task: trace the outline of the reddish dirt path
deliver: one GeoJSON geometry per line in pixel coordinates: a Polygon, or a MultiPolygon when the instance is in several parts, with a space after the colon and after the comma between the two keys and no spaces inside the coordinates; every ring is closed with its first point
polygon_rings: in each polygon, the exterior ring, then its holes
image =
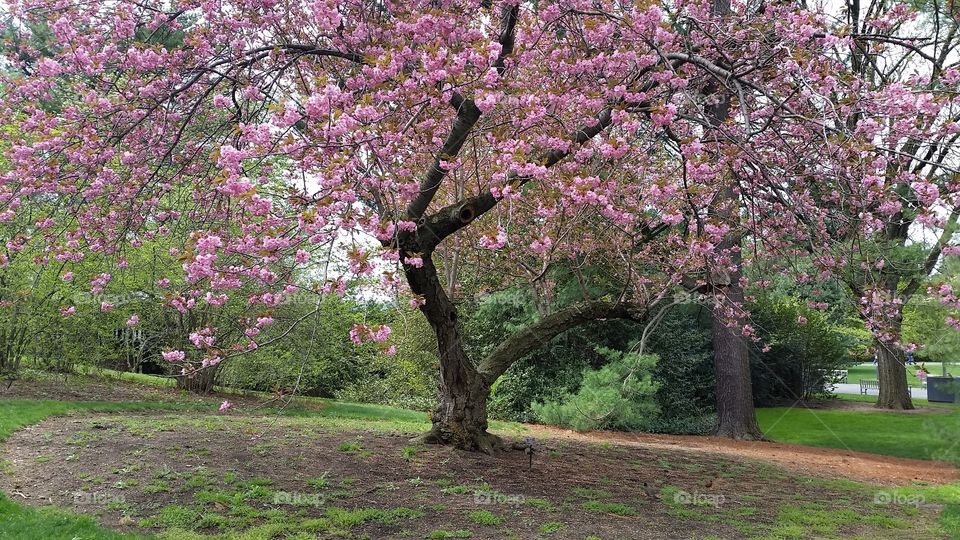
{"type": "Polygon", "coordinates": [[[669,449],[681,452],[699,452],[747,458],[775,463],[793,471],[810,475],[832,478],[840,478],[885,485],[904,485],[916,481],[941,484],[960,480],[960,470],[948,463],[886,456],[867,453],[773,442],[738,441],[708,436],[681,436],[634,433],[602,432],[580,433],[546,426],[530,425],[530,430],[549,438],[557,438],[588,442],[604,442],[648,448],[669,449]]]}

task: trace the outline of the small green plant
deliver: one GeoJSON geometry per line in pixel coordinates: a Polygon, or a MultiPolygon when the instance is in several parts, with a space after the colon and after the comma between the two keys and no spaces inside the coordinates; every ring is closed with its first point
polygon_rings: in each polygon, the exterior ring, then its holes
{"type": "Polygon", "coordinates": [[[527,498],[523,500],[527,505],[543,510],[547,511],[554,512],[558,510],[554,504],[549,501],[545,499],[539,498],[527,498]]]}
{"type": "Polygon", "coordinates": [[[167,492],[172,491],[168,481],[158,479],[150,482],[143,486],[143,490],[145,493],[154,494],[162,492],[167,492]]]}
{"type": "Polygon", "coordinates": [[[338,445],[338,449],[340,452],[353,454],[360,453],[363,449],[362,443],[358,440],[356,441],[348,442],[344,442],[338,445]]]}
{"type": "Polygon", "coordinates": [[[307,480],[307,484],[312,487],[319,489],[326,489],[329,485],[328,473],[324,472],[320,477],[307,480]]]}
{"type": "Polygon", "coordinates": [[[605,513],[623,516],[631,516],[636,514],[636,512],[633,508],[621,503],[609,502],[605,502],[594,500],[583,503],[584,509],[593,512],[605,513]]]}
{"type": "Polygon", "coordinates": [[[553,522],[547,522],[541,525],[538,530],[542,534],[552,534],[560,531],[566,528],[566,525],[560,522],[551,521],[553,522]]]}
{"type": "Polygon", "coordinates": [[[489,511],[483,510],[478,510],[476,511],[471,511],[467,512],[467,518],[474,523],[480,525],[496,526],[502,524],[503,519],[489,511]]]}

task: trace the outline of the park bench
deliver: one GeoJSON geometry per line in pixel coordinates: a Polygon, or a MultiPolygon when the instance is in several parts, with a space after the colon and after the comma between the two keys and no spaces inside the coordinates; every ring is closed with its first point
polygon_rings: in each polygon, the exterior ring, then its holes
{"type": "MultiPolygon", "coordinates": [[[[875,390],[879,391],[879,380],[868,380],[860,379],[860,393],[863,395],[867,395],[868,390],[875,390]]],[[[915,387],[914,385],[908,383],[908,391],[912,392],[915,387]]],[[[925,388],[925,386],[921,386],[921,388],[925,388]]]]}

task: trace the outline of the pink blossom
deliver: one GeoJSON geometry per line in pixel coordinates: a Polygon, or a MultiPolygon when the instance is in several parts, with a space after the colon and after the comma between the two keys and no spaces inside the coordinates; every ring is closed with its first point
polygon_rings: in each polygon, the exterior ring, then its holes
{"type": "Polygon", "coordinates": [[[181,362],[185,360],[186,356],[185,352],[180,350],[172,350],[168,351],[161,352],[163,359],[169,362],[181,362]]]}
{"type": "Polygon", "coordinates": [[[418,256],[414,257],[409,256],[404,258],[404,264],[417,268],[422,268],[424,263],[422,257],[418,256]]]}

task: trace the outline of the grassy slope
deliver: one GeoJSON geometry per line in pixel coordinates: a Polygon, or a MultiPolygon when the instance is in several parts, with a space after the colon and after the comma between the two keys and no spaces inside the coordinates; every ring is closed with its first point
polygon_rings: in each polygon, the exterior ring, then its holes
{"type": "Polygon", "coordinates": [[[903,457],[922,459],[936,459],[955,442],[947,439],[939,433],[947,429],[960,429],[960,409],[951,413],[911,414],[839,410],[817,410],[779,407],[758,409],[758,420],[764,433],[773,440],[814,446],[838,448],[903,457]]]}

